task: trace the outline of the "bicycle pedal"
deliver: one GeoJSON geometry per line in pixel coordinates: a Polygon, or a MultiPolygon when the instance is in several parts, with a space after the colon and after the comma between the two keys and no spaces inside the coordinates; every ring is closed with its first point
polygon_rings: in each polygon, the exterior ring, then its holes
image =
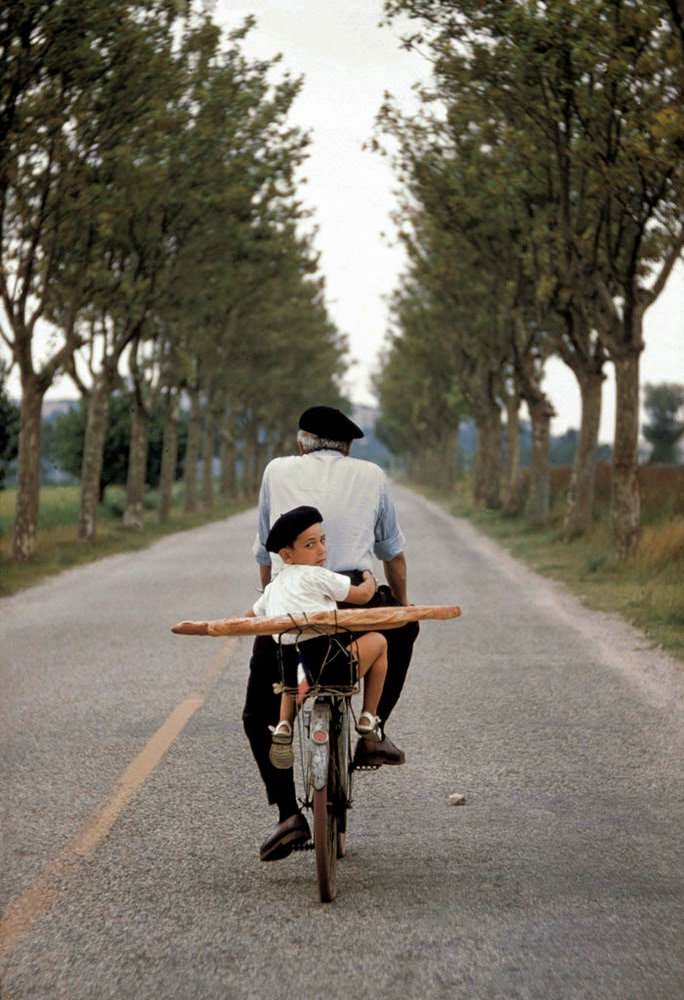
{"type": "Polygon", "coordinates": [[[314,845],[311,839],[305,842],[298,842],[293,848],[295,852],[309,851],[314,849],[314,845]]]}
{"type": "Polygon", "coordinates": [[[357,764],[353,766],[352,770],[359,771],[377,771],[381,765],[377,764],[363,764],[359,765],[357,764]]]}

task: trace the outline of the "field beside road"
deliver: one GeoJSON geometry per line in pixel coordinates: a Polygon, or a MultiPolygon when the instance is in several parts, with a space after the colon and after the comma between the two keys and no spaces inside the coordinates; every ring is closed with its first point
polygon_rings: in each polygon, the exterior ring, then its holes
{"type": "Polygon", "coordinates": [[[644,630],[653,643],[684,661],[684,466],[642,466],[639,471],[642,508],[642,535],[636,557],[620,563],[614,556],[608,514],[610,494],[610,469],[605,463],[598,466],[596,494],[596,519],[592,530],[587,536],[568,542],[563,539],[563,520],[570,467],[552,468],[550,520],[545,529],[528,528],[523,515],[512,517],[501,512],[479,509],[473,504],[469,480],[462,480],[452,493],[426,491],[433,499],[454,515],[468,517],[476,526],[538,571],[567,585],[591,608],[621,613],[626,620],[644,630]]]}
{"type": "Polygon", "coordinates": [[[11,535],[17,492],[12,488],[0,491],[0,596],[6,596],[63,570],[114,554],[143,548],[165,535],[195,527],[211,521],[224,518],[244,508],[244,502],[217,499],[210,511],[200,509],[191,515],[182,511],[182,492],[179,484],[175,493],[169,522],[161,525],[157,519],[158,493],[147,490],[144,529],[134,529],[124,526],[122,517],[125,507],[125,490],[109,486],[98,509],[97,537],[94,542],[82,543],[76,542],[76,529],[79,513],[80,490],[78,486],[44,486],[41,491],[36,551],[30,563],[15,563],[10,556],[11,535]]]}

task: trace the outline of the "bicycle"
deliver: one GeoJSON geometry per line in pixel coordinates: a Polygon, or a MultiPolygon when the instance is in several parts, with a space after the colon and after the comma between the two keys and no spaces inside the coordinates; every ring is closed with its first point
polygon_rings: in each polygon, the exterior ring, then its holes
{"type": "MultiPolygon", "coordinates": [[[[352,759],[351,730],[353,713],[351,698],[358,689],[355,660],[346,642],[340,642],[339,633],[328,636],[328,652],[337,644],[338,650],[343,649],[347,675],[326,684],[326,658],[297,715],[297,730],[299,738],[299,758],[303,791],[302,806],[313,814],[313,837],[320,901],[329,902],[335,899],[337,890],[336,877],[337,860],[345,856],[348,812],[352,805],[352,759]]],[[[296,697],[297,688],[285,687],[286,692],[296,697]]]]}
{"type": "MultiPolygon", "coordinates": [[[[346,683],[312,686],[297,720],[304,793],[302,804],[313,812],[314,842],[320,899],[330,903],[336,896],[336,862],[346,853],[347,814],[352,804],[351,696],[358,689],[355,674],[350,674],[346,683]]],[[[413,621],[454,619],[460,617],[461,609],[453,605],[413,605],[367,608],[340,609],[330,612],[299,612],[272,618],[241,617],[204,621],[181,621],[170,629],[175,634],[201,636],[235,636],[278,635],[296,630],[300,634],[328,635],[331,643],[337,634],[389,629],[413,621]]]]}

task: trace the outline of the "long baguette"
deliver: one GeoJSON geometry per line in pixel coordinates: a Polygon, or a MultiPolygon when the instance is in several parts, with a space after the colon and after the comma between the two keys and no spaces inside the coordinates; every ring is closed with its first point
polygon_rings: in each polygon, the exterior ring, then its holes
{"type": "Polygon", "coordinates": [[[242,635],[274,635],[289,631],[300,631],[304,633],[333,633],[340,630],[365,631],[395,628],[412,621],[453,619],[460,616],[461,610],[458,606],[426,605],[412,605],[369,608],[349,608],[328,612],[294,613],[286,616],[272,617],[249,617],[229,618],[210,621],[184,621],[172,626],[172,632],[184,635],[219,636],[242,635]],[[307,625],[316,627],[307,630],[307,625]]]}

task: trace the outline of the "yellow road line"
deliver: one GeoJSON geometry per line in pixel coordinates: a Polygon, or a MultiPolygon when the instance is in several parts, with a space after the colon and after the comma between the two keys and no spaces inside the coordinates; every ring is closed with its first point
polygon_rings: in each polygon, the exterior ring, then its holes
{"type": "Polygon", "coordinates": [[[0,921],[0,959],[5,958],[21,937],[28,933],[35,921],[52,909],[67,878],[76,870],[82,859],[90,857],[106,837],[117,820],[144,782],[156,769],[171,746],[206,699],[209,692],[224,671],[228,655],[239,640],[230,639],[222,644],[218,655],[212,660],[199,688],[175,707],[161,726],[122,774],[106,800],[56,858],[48,864],[27,889],[9,904],[0,921]]]}

